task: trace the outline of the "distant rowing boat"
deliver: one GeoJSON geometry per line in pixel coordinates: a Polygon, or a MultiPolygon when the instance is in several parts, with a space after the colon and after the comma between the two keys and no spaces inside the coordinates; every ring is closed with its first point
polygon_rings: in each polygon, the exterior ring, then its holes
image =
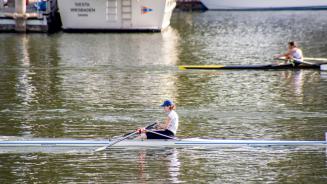
{"type": "MultiPolygon", "coordinates": [[[[208,139],[190,138],[192,139],[168,140],[128,140],[117,143],[112,147],[174,147],[197,146],[242,146],[246,145],[261,146],[327,146],[327,140],[323,141],[288,141],[266,140],[240,140],[208,139]]],[[[104,146],[110,144],[110,140],[20,140],[22,141],[14,140],[15,141],[2,140],[0,143],[0,147],[99,147],[104,146]]]]}
{"type": "Polygon", "coordinates": [[[320,69],[321,64],[302,64],[298,66],[294,66],[293,64],[284,64],[276,65],[272,64],[269,64],[265,65],[183,65],[179,66],[179,69],[184,70],[191,69],[196,70],[194,69],[209,70],[274,70],[293,69],[320,69]]]}

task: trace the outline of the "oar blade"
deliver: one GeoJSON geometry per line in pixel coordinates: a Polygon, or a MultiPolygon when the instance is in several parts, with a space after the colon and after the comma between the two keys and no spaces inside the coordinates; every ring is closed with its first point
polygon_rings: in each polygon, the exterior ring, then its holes
{"type": "Polygon", "coordinates": [[[225,67],[224,65],[181,65],[179,66],[178,66],[180,70],[196,69],[210,70],[211,69],[221,69],[225,67]]]}

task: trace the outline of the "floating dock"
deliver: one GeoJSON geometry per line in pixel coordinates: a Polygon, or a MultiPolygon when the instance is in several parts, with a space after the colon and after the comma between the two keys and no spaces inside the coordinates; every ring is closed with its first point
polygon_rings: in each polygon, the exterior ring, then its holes
{"type": "Polygon", "coordinates": [[[45,3],[40,5],[40,2],[36,0],[8,0],[7,3],[0,3],[0,32],[53,32],[59,30],[61,26],[60,16],[59,15],[57,5],[57,0],[49,0],[41,3],[45,3]],[[39,6],[44,5],[41,7],[39,6]]]}

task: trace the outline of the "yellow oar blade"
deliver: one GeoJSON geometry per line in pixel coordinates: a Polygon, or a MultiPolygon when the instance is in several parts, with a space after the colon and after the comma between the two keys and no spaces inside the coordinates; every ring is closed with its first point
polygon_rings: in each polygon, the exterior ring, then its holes
{"type": "Polygon", "coordinates": [[[180,71],[181,70],[194,69],[217,69],[222,68],[225,66],[223,65],[183,65],[179,66],[180,71]]]}
{"type": "Polygon", "coordinates": [[[179,70],[186,70],[185,66],[178,66],[179,70]]]}

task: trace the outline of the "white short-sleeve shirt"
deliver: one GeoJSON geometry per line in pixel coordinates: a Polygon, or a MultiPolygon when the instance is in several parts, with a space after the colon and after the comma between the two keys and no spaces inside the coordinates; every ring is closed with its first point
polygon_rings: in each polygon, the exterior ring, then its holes
{"type": "Polygon", "coordinates": [[[295,48],[292,52],[292,56],[295,61],[298,61],[303,62],[303,54],[301,50],[301,49],[296,48],[296,50],[295,48]]]}
{"type": "Polygon", "coordinates": [[[170,122],[167,128],[169,130],[175,134],[176,135],[178,127],[179,122],[179,118],[177,114],[174,110],[173,110],[169,112],[168,117],[170,118],[170,122]]]}

